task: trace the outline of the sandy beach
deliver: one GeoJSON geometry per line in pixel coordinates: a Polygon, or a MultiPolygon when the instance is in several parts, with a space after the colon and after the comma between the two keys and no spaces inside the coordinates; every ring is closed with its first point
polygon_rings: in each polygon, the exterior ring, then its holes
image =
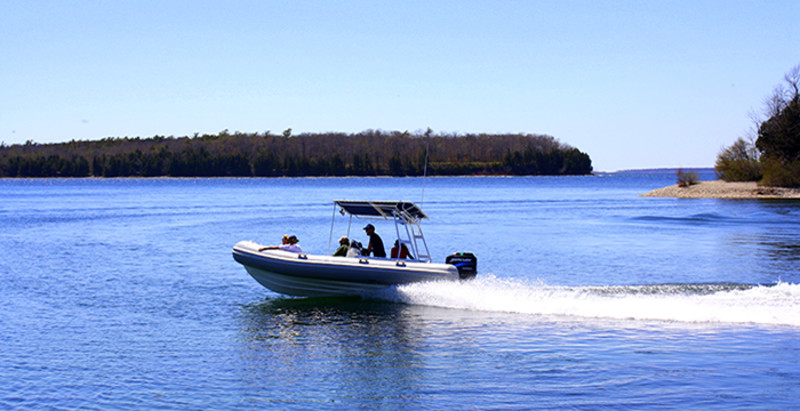
{"type": "Polygon", "coordinates": [[[663,197],[686,198],[709,198],[732,199],[800,199],[800,189],[776,187],[766,187],[758,186],[756,182],[727,182],[719,180],[713,181],[704,181],[688,187],[679,187],[675,185],[657,189],[641,195],[643,197],[663,197]]]}

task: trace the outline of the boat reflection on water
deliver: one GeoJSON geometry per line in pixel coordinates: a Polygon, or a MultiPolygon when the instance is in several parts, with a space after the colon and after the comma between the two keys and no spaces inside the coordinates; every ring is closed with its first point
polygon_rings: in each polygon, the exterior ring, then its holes
{"type": "Polygon", "coordinates": [[[369,399],[376,404],[414,404],[424,393],[424,381],[419,374],[429,360],[425,323],[419,321],[419,307],[347,297],[335,298],[309,298],[305,299],[279,298],[245,306],[242,311],[240,341],[244,346],[240,350],[242,379],[253,392],[245,395],[252,399],[262,398],[261,392],[275,386],[285,387],[279,392],[272,392],[269,404],[276,404],[312,406],[306,399],[328,393],[336,393],[336,397],[369,399]],[[309,395],[309,387],[320,392],[309,395]]]}

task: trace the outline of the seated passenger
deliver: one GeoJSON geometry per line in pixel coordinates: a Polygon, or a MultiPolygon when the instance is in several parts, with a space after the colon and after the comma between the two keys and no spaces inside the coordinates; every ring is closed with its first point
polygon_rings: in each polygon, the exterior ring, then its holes
{"type": "Polygon", "coordinates": [[[399,252],[399,258],[404,259],[408,258],[412,259],[414,258],[410,253],[408,249],[405,244],[399,245],[399,242],[396,240],[393,247],[390,252],[391,258],[398,258],[398,250],[399,252]]]}
{"type": "Polygon", "coordinates": [[[361,255],[361,251],[362,247],[360,243],[354,239],[351,243],[346,256],[349,257],[356,257],[361,255]]]}
{"type": "Polygon", "coordinates": [[[339,239],[339,243],[340,245],[337,249],[333,254],[333,256],[341,256],[343,257],[347,256],[349,248],[349,241],[348,237],[344,236],[339,239]]]}
{"type": "Polygon", "coordinates": [[[278,249],[283,246],[285,246],[289,244],[289,235],[283,235],[281,241],[281,246],[268,246],[260,247],[257,251],[261,251],[269,249],[278,249]]]}
{"type": "Polygon", "coordinates": [[[303,252],[301,248],[297,243],[299,242],[298,238],[294,235],[289,236],[285,235],[282,239],[282,245],[278,246],[270,246],[260,247],[258,251],[277,249],[300,254],[303,252]]]}

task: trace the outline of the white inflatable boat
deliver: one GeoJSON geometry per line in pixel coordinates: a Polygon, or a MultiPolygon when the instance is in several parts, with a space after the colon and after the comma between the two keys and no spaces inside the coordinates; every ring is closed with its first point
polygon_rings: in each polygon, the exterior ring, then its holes
{"type": "Polygon", "coordinates": [[[471,278],[476,275],[476,258],[470,253],[456,253],[447,257],[445,263],[434,263],[430,261],[430,254],[420,227],[421,220],[428,217],[414,203],[404,202],[334,201],[334,216],[337,208],[344,215],[349,215],[348,235],[352,224],[352,218],[394,221],[398,245],[406,246],[414,258],[410,259],[356,256],[350,257],[336,257],[325,255],[300,254],[282,250],[270,249],[259,251],[262,245],[251,241],[241,241],[233,247],[233,258],[243,265],[249,274],[264,287],[281,294],[312,297],[358,295],[395,285],[418,282],[447,280],[452,281],[471,278]]]}

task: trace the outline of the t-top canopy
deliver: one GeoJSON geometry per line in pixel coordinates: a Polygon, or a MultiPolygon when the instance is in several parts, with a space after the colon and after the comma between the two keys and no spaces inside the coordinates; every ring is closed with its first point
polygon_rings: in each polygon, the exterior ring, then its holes
{"type": "Polygon", "coordinates": [[[418,207],[414,203],[408,202],[380,201],[354,201],[338,200],[334,202],[346,213],[359,217],[376,217],[388,219],[399,218],[414,223],[419,220],[428,218],[426,214],[418,207]]]}

